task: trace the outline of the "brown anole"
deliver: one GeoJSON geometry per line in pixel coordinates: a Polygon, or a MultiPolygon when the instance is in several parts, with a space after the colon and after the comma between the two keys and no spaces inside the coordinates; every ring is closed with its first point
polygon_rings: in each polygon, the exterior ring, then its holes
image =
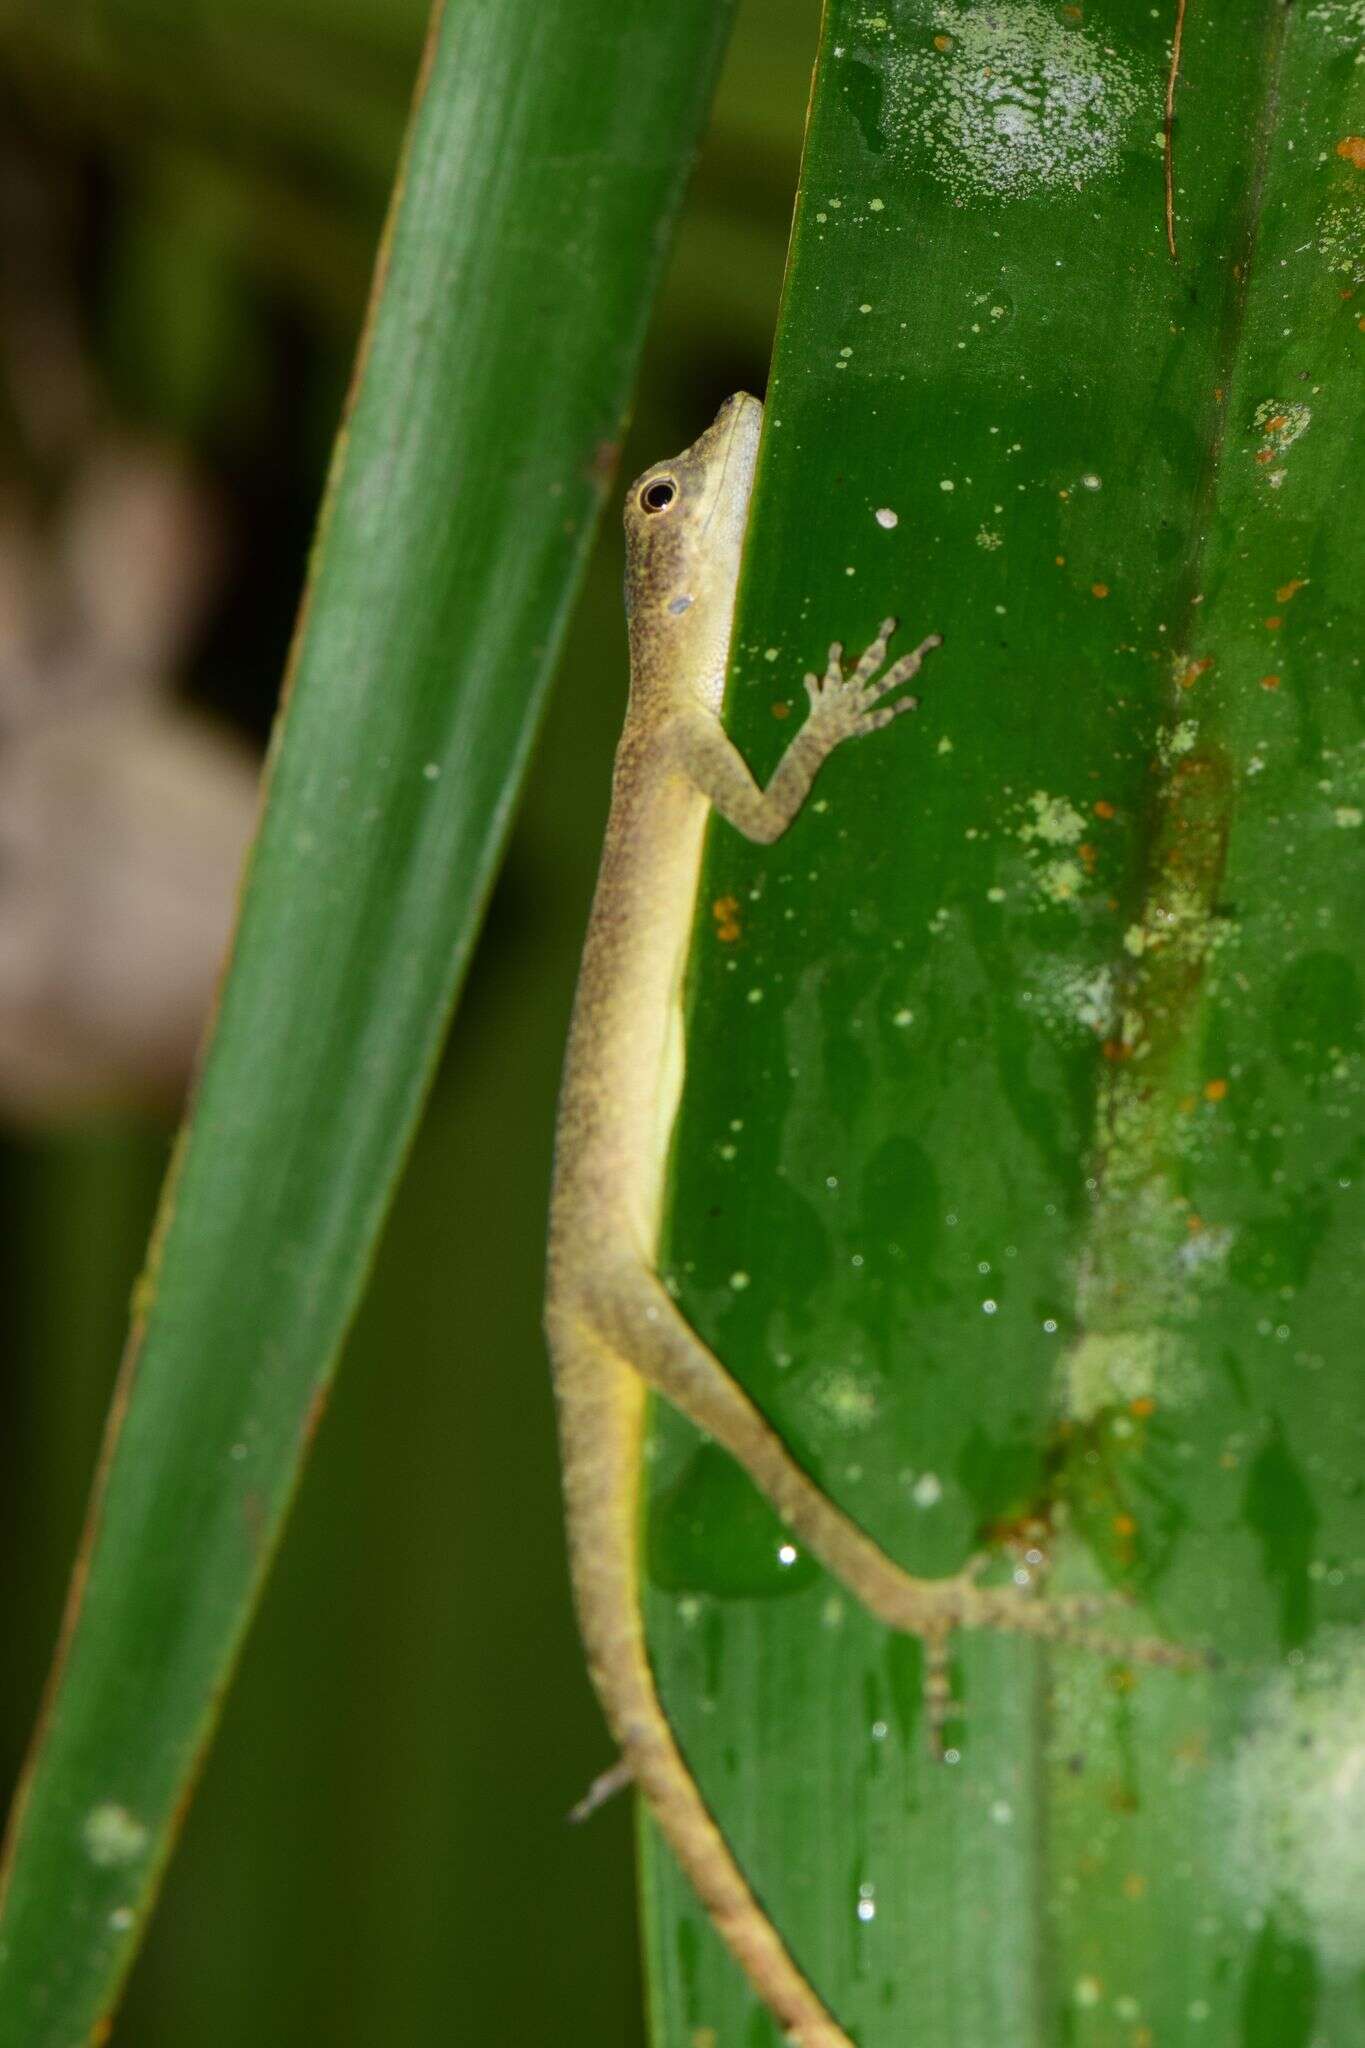
{"type": "Polygon", "coordinates": [[[624,1762],[709,1913],[758,1993],[801,2048],[852,2048],[851,2042],[792,1959],[707,1807],[663,1711],[651,1668],[639,1595],[642,1439],[648,1391],[657,1390],[738,1460],[798,1539],[880,1620],[925,1642],[931,1721],[945,1709],[945,1645],[956,1628],[996,1628],[1076,1641],[1150,1661],[1188,1665],[1192,1654],[1158,1641],[1112,1643],[1077,1625],[1094,1601],[1041,1600],[1016,1587],[982,1587],[973,1568],[941,1581],[913,1577],[891,1559],[808,1477],[769,1422],[680,1313],[655,1270],[667,1156],[683,1078],[683,978],[710,810],[754,841],[775,841],[797,816],[821,764],[839,744],[885,727],[916,701],[903,693],[938,635],[884,668],[892,618],[848,671],[836,643],[823,676],[805,676],[810,712],[762,789],[720,723],[733,615],[763,411],[757,399],[738,394],[686,453],[643,473],[625,499],[631,684],[599,877],[586,937],[561,1093],[550,1223],[546,1325],[559,1407],[572,1577],[590,1669],[624,1762]]]}

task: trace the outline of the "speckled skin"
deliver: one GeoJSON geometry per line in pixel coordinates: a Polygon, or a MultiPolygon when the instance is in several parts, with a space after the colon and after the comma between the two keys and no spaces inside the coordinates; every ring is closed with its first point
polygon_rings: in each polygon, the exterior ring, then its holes
{"type": "MultiPolygon", "coordinates": [[[[913,1578],[892,1561],[809,1478],[750,1400],[683,1318],[655,1272],[666,1153],[682,1084],[682,980],[710,808],[754,840],[775,840],[797,815],[820,765],[837,744],[886,725],[915,699],[896,696],[937,636],[881,673],[891,619],[847,677],[836,644],[823,678],[805,677],[811,710],[764,791],[759,789],[719,720],[742,546],[762,418],[759,401],[739,394],[687,453],[639,477],[626,498],[631,679],[600,873],[589,923],[563,1078],[550,1223],[546,1325],[558,1400],[571,1563],[578,1613],[594,1683],[632,1776],[732,1952],[798,2048],[853,2048],[797,1967],[744,1879],[680,1752],[654,1687],[639,1598],[640,1466],[647,1389],[658,1389],[738,1459],[803,1544],[887,1625],[919,1634],[929,1651],[931,1721],[945,1706],[944,1649],[953,1628],[991,1626],[1115,1647],[1074,1626],[1079,1606],[976,1585],[974,1572],[935,1582],[913,1578]]],[[[1163,1644],[1124,1642],[1123,1655],[1186,1663],[1188,1655],[1163,1644]]]]}

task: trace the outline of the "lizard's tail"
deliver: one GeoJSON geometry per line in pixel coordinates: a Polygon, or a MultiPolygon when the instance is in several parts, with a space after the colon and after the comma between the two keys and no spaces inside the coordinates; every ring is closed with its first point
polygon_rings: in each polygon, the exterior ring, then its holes
{"type": "Polygon", "coordinates": [[[798,2048],[854,2048],[798,1968],[750,1888],[707,1806],[667,1721],[649,1660],[640,1597],[640,1471],[646,1390],[637,1373],[622,1363],[593,1331],[567,1316],[549,1327],[559,1405],[574,1592],[591,1675],[630,1773],[704,1906],[759,1996],[776,2015],[798,2048]]]}

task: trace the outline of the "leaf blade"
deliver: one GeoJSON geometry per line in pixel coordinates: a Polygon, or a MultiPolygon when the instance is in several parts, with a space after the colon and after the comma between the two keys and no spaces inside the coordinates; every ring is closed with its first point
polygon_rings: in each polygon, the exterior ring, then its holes
{"type": "Polygon", "coordinates": [[[700,0],[623,29],[612,8],[587,0],[552,17],[528,4],[463,6],[438,19],[384,255],[364,366],[333,470],[228,979],[192,1122],[163,1204],[61,1671],[13,1826],[0,1931],[0,2040],[36,2048],[86,2037],[117,1994],[283,1517],[411,1130],[500,850],[551,666],[605,490],[653,286],[730,15],[700,0]]]}
{"type": "MultiPolygon", "coordinates": [[[[950,1572],[982,1543],[1029,1575],[1031,1548],[1053,1554],[1062,1584],[1126,1587],[1156,1628],[1239,1660],[1217,1684],[979,1638],[960,1645],[954,1767],[935,1772],[925,1758],[916,1647],[884,1639],[828,1581],[784,1593],[774,1523],[761,1544],[677,1419],[656,1417],[650,1637],[669,1707],[711,1802],[795,1954],[861,2047],[1183,2038],[1241,2041],[1266,1974],[1283,1969],[1295,2031],[1345,2021],[1347,1932],[1321,1905],[1354,1887],[1352,1852],[1327,1828],[1278,1864],[1271,1845],[1305,1826],[1274,1788],[1296,1736],[1339,1764],[1360,1681],[1350,1646],[1360,1607],[1325,1561],[1359,1553],[1359,1505],[1342,1476],[1362,1423],[1348,1379],[1358,1276],[1349,1259],[1357,1084],[1328,1111],[1326,1073],[1359,1057],[1358,932],[1341,969],[1301,958],[1313,917],[1349,930],[1356,846],[1298,878],[1277,851],[1284,816],[1323,846],[1320,739],[1330,733],[1334,812],[1357,809],[1359,702],[1333,648],[1359,644],[1359,485],[1338,460],[1359,417],[1347,302],[1334,300],[1348,185],[1328,146],[1361,125],[1343,15],[1189,10],[1172,134],[1177,268],[1166,245],[1162,114],[1174,17],[905,4],[827,10],[731,676],[734,730],[764,772],[799,716],[799,674],[834,636],[857,648],[887,608],[946,642],[925,673],[919,728],[830,763],[815,808],[770,855],[713,833],[694,953],[688,1084],[677,1141],[670,1270],[689,1315],[842,1504],[915,1571],[950,1572]],[[1294,711],[1253,669],[1305,547],[1325,572],[1294,711]],[[1322,1377],[1288,1415],[1264,1351],[1264,1271],[1293,1285],[1292,1333],[1322,1377]],[[1293,1087],[1264,1078],[1284,1009],[1308,1014],[1293,1087]],[[1307,374],[1337,428],[1314,460],[1288,385],[1307,374]],[[1291,1121],[1293,1202],[1273,1216],[1258,1176],[1291,1121]],[[724,896],[745,906],[741,941],[726,947],[704,908],[724,896]],[[701,1526],[714,1563],[680,1577],[681,1530],[701,1526]],[[1274,788],[1259,781],[1267,709],[1280,714],[1274,788]],[[1297,1211],[1323,1218],[1314,1291],[1297,1211]],[[1309,1648],[1309,1679],[1275,1675],[1280,1647],[1309,1648]],[[1246,1912],[1278,1914],[1264,1956],[1246,1930],[1246,1912]],[[1286,932],[1299,981],[1276,994],[1286,932]],[[766,1565],[766,1599],[735,1597],[766,1565]]],[[[646,1835],[646,1894],[660,2042],[776,2041],[657,1845],[646,1835]]],[[[1326,1783],[1310,1771],[1295,1789],[1312,1813],[1326,1783]]]]}

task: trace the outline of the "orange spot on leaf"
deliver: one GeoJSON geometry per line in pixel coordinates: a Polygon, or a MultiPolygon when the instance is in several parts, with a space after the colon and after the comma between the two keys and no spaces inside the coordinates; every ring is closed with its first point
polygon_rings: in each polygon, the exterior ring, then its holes
{"type": "Polygon", "coordinates": [[[786,703],[778,701],[771,704],[771,714],[776,719],[783,720],[789,717],[791,713],[791,707],[786,703]]]}
{"type": "Polygon", "coordinates": [[[1110,594],[1108,585],[1101,582],[1091,584],[1091,594],[1098,599],[1106,598],[1110,594]]]}
{"type": "Polygon", "coordinates": [[[1342,138],[1336,145],[1336,154],[1350,163],[1355,169],[1365,169],[1365,137],[1352,135],[1342,138]]]}
{"type": "Polygon", "coordinates": [[[1282,625],[1282,618],[1278,615],[1270,615],[1264,621],[1265,627],[1271,631],[1278,631],[1282,625]]]}
{"type": "Polygon", "coordinates": [[[1116,814],[1116,809],[1112,802],[1105,799],[1098,799],[1093,806],[1093,811],[1096,816],[1105,820],[1112,819],[1116,814]]]}
{"type": "Polygon", "coordinates": [[[1288,603],[1301,588],[1305,587],[1308,579],[1304,578],[1294,578],[1277,588],[1275,593],[1277,601],[1281,603],[1288,603]]]}
{"type": "Polygon", "coordinates": [[[712,905],[712,914],[716,924],[716,937],[722,943],[735,943],[743,934],[738,918],[741,903],[730,894],[715,900],[712,905]]]}
{"type": "Polygon", "coordinates": [[[1193,660],[1179,679],[1179,686],[1183,689],[1190,689],[1203,674],[1207,673],[1214,665],[1214,657],[1209,656],[1193,660]]]}
{"type": "Polygon", "coordinates": [[[1222,1077],[1209,1080],[1204,1086],[1203,1090],[1204,1098],[1210,1102],[1219,1102],[1225,1099],[1228,1093],[1228,1081],[1222,1077]]]}
{"type": "Polygon", "coordinates": [[[1274,673],[1263,676],[1260,680],[1260,685],[1263,689],[1274,691],[1280,689],[1281,677],[1274,673]]]}

